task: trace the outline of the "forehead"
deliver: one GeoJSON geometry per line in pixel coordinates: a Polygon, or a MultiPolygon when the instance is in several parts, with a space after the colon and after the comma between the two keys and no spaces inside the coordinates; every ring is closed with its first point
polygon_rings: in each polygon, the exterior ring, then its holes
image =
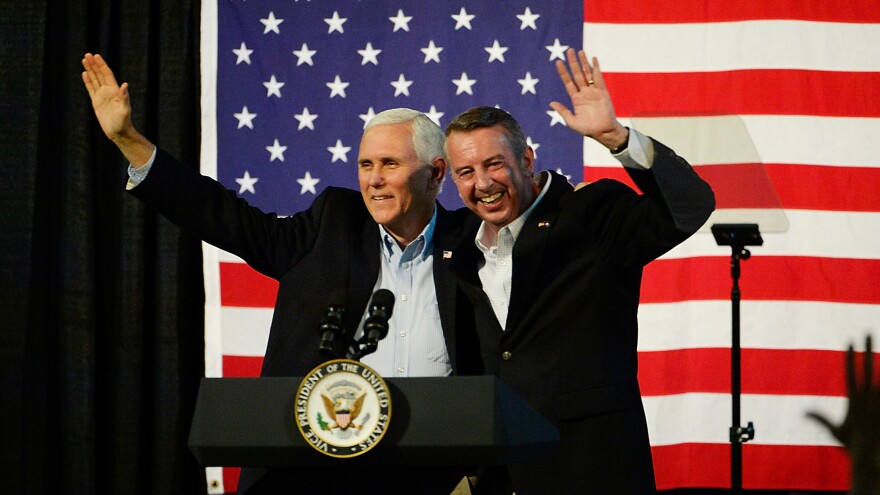
{"type": "Polygon", "coordinates": [[[503,126],[497,125],[492,127],[480,128],[465,132],[453,132],[447,139],[447,148],[450,159],[473,161],[481,161],[499,155],[509,156],[513,152],[503,126]]]}
{"type": "Polygon", "coordinates": [[[415,155],[412,127],[410,123],[379,125],[367,130],[362,137],[359,150],[359,159],[372,159],[393,157],[402,158],[409,158],[415,155]]]}

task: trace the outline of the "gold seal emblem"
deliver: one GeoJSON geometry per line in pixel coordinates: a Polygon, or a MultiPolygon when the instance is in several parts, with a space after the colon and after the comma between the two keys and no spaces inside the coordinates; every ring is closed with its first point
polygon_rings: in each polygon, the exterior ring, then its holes
{"type": "Polygon", "coordinates": [[[297,390],[295,403],[297,427],[308,444],[323,454],[334,457],[353,457],[363,454],[375,446],[383,437],[388,427],[391,413],[391,397],[387,385],[378,373],[359,362],[346,359],[338,359],[323,363],[304,377],[297,390]]]}

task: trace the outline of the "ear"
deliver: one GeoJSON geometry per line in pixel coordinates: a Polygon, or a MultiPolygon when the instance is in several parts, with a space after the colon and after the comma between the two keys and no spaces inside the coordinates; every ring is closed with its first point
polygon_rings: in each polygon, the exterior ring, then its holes
{"type": "Polygon", "coordinates": [[[447,164],[444,158],[440,157],[436,157],[432,162],[432,172],[431,176],[432,182],[436,183],[439,186],[443,179],[447,168],[447,164]]]}
{"type": "Polygon", "coordinates": [[[532,175],[535,157],[533,148],[531,146],[527,146],[523,158],[523,166],[526,171],[528,175],[532,175]]]}

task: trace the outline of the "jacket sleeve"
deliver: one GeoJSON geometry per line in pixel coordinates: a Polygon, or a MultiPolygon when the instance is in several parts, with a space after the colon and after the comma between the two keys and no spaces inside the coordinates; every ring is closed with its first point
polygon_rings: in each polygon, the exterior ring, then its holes
{"type": "Polygon", "coordinates": [[[645,195],[663,207],[671,216],[677,228],[683,233],[691,234],[697,231],[706,221],[715,208],[715,196],[710,186],[697,174],[686,160],[658,141],[652,138],[647,141],[653,149],[646,154],[653,157],[651,168],[647,170],[625,169],[645,195]]]}
{"type": "Polygon", "coordinates": [[[640,267],[655,259],[686,239],[701,227],[714,209],[715,201],[711,187],[697,175],[689,164],[667,147],[652,139],[646,139],[652,159],[650,169],[624,168],[643,193],[639,195],[620,182],[609,180],[601,180],[576,192],[571,196],[584,198],[573,202],[585,208],[581,216],[591,233],[590,239],[596,239],[597,248],[619,266],[640,267]]]}
{"type": "Polygon", "coordinates": [[[251,205],[218,182],[182,164],[162,150],[158,150],[153,166],[143,182],[129,191],[133,195],[157,211],[188,234],[240,257],[261,273],[277,279],[312,248],[321,222],[328,193],[326,189],[310,208],[291,217],[279,218],[275,213],[266,213],[251,205]]]}

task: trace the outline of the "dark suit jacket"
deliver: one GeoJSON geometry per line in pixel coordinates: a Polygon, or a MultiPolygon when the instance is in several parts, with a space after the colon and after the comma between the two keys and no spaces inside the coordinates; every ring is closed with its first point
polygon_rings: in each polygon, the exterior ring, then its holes
{"type": "MultiPolygon", "coordinates": [[[[371,297],[380,269],[379,249],[380,241],[379,231],[357,191],[327,187],[307,210],[283,219],[250,206],[216,181],[199,175],[160,149],[147,178],[130,192],[187,232],[240,257],[256,270],[279,281],[278,294],[261,376],[302,376],[327,359],[318,352],[319,337],[317,330],[334,289],[348,289],[347,326],[352,336],[371,297]]],[[[440,253],[451,248],[450,243],[460,227],[464,213],[447,212],[439,205],[434,237],[434,279],[442,327],[454,374],[479,374],[482,370],[474,331],[471,305],[456,287],[454,279],[445,267],[448,262],[440,253]]],[[[312,485],[316,493],[333,493],[334,487],[344,488],[337,478],[343,473],[338,468],[322,471],[310,468],[286,471],[291,482],[279,478],[278,487],[289,493],[292,486],[312,485]]],[[[356,486],[369,482],[359,476],[373,477],[385,487],[390,477],[373,469],[360,473],[351,472],[351,461],[346,472],[356,486]]],[[[243,473],[242,486],[255,481],[257,471],[243,473]]],[[[394,479],[409,478],[404,471],[394,475],[394,479]]],[[[272,480],[260,480],[266,487],[272,480]]],[[[424,479],[412,480],[421,484],[424,479]]],[[[267,490],[253,493],[271,493],[267,490]]]]}
{"type": "Polygon", "coordinates": [[[560,429],[561,445],[553,459],[533,464],[508,466],[516,494],[652,493],[655,489],[646,423],[637,381],[637,313],[642,267],[687,238],[703,224],[714,208],[714,194],[683,159],[655,141],[656,158],[650,171],[627,170],[645,194],[640,196],[619,182],[604,179],[575,192],[562,175],[554,174],[549,190],[529,217],[514,246],[512,284],[508,316],[504,332],[497,321],[477,275],[477,264],[482,258],[473,241],[480,219],[472,218],[450,268],[460,276],[476,307],[482,352],[487,372],[496,374],[560,429]]]}

